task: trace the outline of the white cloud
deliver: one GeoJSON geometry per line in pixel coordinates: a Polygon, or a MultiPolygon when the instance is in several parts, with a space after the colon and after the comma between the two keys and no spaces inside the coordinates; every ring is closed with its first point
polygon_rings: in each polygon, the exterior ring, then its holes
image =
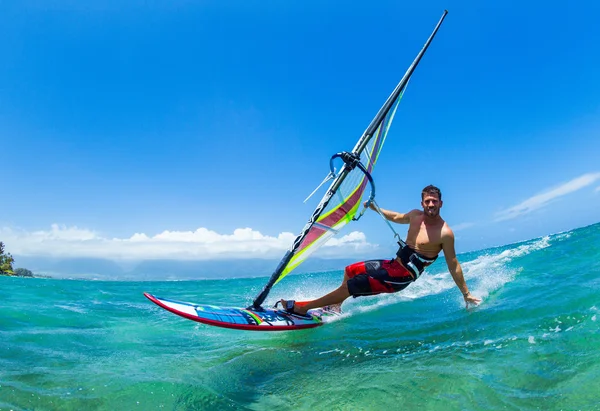
{"type": "Polygon", "coordinates": [[[339,247],[349,244],[355,245],[358,244],[367,244],[365,233],[354,231],[340,238],[332,237],[326,244],[326,246],[339,247]]]}
{"type": "Polygon", "coordinates": [[[497,213],[495,220],[497,222],[513,219],[532,212],[546,206],[553,200],[573,192],[590,185],[600,179],[600,173],[588,173],[574,179],[557,187],[543,193],[534,196],[526,200],[519,204],[497,213]]]}
{"type": "Polygon", "coordinates": [[[594,191],[596,192],[600,192],[600,186],[596,187],[594,191]]]}
{"type": "MultiPolygon", "coordinates": [[[[87,257],[120,260],[174,259],[181,260],[207,260],[217,258],[280,258],[292,243],[296,236],[292,233],[284,232],[275,237],[265,235],[250,228],[238,228],[231,234],[221,234],[202,227],[192,231],[171,231],[167,230],[152,236],[142,233],[136,233],[128,238],[106,238],[94,231],[75,227],[69,227],[53,224],[49,231],[37,231],[31,232],[1,227],[0,232],[2,240],[13,255],[32,256],[48,256],[66,258],[87,257]]],[[[343,257],[354,256],[357,250],[367,250],[375,247],[367,242],[364,233],[355,231],[344,236],[330,239],[319,251],[322,256],[333,257],[343,257]]]]}

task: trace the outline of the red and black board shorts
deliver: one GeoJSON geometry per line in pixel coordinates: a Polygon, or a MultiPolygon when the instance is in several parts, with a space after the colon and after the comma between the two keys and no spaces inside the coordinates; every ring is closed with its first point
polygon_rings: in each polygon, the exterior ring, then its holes
{"type": "Polygon", "coordinates": [[[395,259],[389,260],[372,260],[353,264],[346,267],[345,271],[348,277],[347,285],[350,295],[355,297],[360,296],[373,295],[383,293],[392,293],[397,292],[407,287],[414,279],[410,272],[395,259]]]}

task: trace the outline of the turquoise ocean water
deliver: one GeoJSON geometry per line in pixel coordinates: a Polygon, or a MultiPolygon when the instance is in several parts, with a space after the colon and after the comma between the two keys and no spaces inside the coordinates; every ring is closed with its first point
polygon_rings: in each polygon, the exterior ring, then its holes
{"type": "MultiPolygon", "coordinates": [[[[246,306],[265,283],[266,278],[168,282],[117,282],[16,278],[0,277],[0,410],[264,410],[268,409],[289,410],[600,410],[600,224],[512,245],[459,255],[471,291],[485,300],[479,308],[467,310],[441,258],[420,280],[399,294],[347,300],[344,317],[317,329],[287,332],[247,332],[211,327],[180,318],[155,306],[143,297],[142,291],[185,301],[246,306]]],[[[282,297],[311,298],[333,289],[340,282],[341,271],[290,276],[275,287],[268,301],[282,297]]]]}

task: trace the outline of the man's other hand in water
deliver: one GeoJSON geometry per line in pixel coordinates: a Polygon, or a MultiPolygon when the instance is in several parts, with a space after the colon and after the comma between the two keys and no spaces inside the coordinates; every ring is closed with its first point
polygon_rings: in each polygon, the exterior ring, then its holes
{"type": "Polygon", "coordinates": [[[469,292],[467,292],[467,293],[463,295],[466,305],[466,308],[470,307],[469,306],[469,304],[473,304],[476,305],[480,304],[482,300],[481,299],[474,296],[469,292]]]}

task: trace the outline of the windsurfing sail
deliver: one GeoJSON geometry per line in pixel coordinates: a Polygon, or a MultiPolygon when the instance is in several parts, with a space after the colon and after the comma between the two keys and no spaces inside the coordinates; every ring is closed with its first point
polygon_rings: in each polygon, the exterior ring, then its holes
{"type": "Polygon", "coordinates": [[[268,295],[272,287],[304,261],[315,251],[356,217],[369,183],[371,183],[370,201],[374,198],[374,186],[370,175],[377,161],[403,93],[410,78],[440,27],[447,13],[445,10],[442,16],[425,44],[400,81],[356,144],[351,152],[338,153],[332,157],[330,177],[333,179],[328,190],[304,227],[284,256],[262,291],[255,299],[252,306],[256,309],[260,307],[268,295]],[[344,164],[336,175],[333,166],[333,159],[338,157],[343,158],[344,164]]]}

